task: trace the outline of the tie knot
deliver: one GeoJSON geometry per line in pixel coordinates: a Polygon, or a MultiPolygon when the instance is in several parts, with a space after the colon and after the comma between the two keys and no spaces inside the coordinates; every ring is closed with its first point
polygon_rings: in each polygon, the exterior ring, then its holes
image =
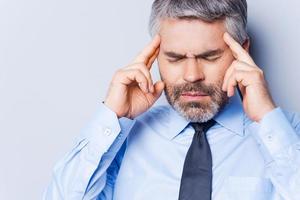
{"type": "Polygon", "coordinates": [[[208,129],[212,127],[216,122],[216,121],[212,119],[208,121],[203,123],[193,122],[192,121],[191,125],[195,130],[197,132],[202,132],[206,133],[208,129]]]}

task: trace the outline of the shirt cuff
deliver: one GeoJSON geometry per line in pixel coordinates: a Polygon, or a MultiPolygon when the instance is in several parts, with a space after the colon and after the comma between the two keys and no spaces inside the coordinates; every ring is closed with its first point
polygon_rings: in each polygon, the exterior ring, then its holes
{"type": "Polygon", "coordinates": [[[278,107],[266,114],[260,122],[260,127],[257,133],[257,135],[260,139],[272,157],[286,148],[297,142],[298,142],[299,139],[295,131],[280,107],[278,107]]]}
{"type": "MultiPolygon", "coordinates": [[[[103,103],[101,103],[97,106],[96,111],[87,125],[82,129],[79,138],[75,141],[80,142],[83,140],[86,140],[91,144],[89,145],[93,152],[107,152],[111,146],[115,140],[120,140],[124,141],[128,135],[135,122],[135,121],[125,117],[118,119],[117,115],[109,108],[103,103]]],[[[110,150],[115,151],[111,149],[110,150]]]]}

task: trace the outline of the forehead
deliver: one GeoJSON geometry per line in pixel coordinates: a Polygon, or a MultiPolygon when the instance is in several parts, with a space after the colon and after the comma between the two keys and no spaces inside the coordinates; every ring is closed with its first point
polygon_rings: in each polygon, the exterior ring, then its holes
{"type": "Polygon", "coordinates": [[[225,48],[225,43],[223,39],[223,35],[226,30],[225,26],[223,21],[219,20],[214,22],[206,22],[201,20],[195,19],[191,20],[181,19],[165,19],[161,21],[160,31],[159,31],[161,38],[161,44],[160,46],[162,50],[171,50],[176,51],[179,53],[199,53],[199,51],[203,51],[220,48],[225,48]]]}

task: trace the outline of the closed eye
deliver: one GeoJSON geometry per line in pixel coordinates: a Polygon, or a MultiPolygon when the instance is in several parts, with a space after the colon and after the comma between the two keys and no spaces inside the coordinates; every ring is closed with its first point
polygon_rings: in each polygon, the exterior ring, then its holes
{"type": "Polygon", "coordinates": [[[217,60],[222,57],[220,56],[215,56],[213,57],[208,57],[204,58],[204,60],[212,62],[217,60]]]}
{"type": "MultiPolygon", "coordinates": [[[[201,59],[205,61],[212,62],[213,62],[217,60],[222,57],[222,55],[224,51],[223,49],[216,49],[214,50],[210,50],[197,55],[195,55],[196,60],[197,59],[201,59]]],[[[171,51],[165,51],[164,54],[164,55],[170,59],[166,59],[171,63],[173,63],[178,62],[187,58],[187,56],[183,54],[176,53],[171,51]]]]}
{"type": "Polygon", "coordinates": [[[183,59],[181,58],[178,58],[174,59],[169,59],[167,60],[171,63],[177,62],[183,59]]]}
{"type": "MultiPolygon", "coordinates": [[[[199,58],[197,59],[201,59],[211,62],[213,62],[219,59],[220,58],[222,57],[220,56],[210,56],[212,57],[199,58]]],[[[184,58],[177,58],[175,59],[169,59],[167,60],[171,63],[178,62],[184,58]]]]}

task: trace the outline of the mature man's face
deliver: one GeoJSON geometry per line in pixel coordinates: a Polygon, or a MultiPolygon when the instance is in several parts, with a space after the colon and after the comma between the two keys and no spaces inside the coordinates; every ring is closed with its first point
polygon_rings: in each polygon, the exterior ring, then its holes
{"type": "Polygon", "coordinates": [[[234,60],[230,50],[223,40],[223,35],[226,30],[223,21],[217,21],[213,23],[208,23],[200,20],[166,19],[161,22],[161,28],[159,33],[161,37],[160,51],[158,57],[158,63],[161,76],[166,85],[165,90],[167,99],[172,106],[183,116],[189,120],[196,122],[204,122],[210,119],[220,111],[228,102],[228,98],[226,94],[221,88],[226,70],[234,60]]]}

